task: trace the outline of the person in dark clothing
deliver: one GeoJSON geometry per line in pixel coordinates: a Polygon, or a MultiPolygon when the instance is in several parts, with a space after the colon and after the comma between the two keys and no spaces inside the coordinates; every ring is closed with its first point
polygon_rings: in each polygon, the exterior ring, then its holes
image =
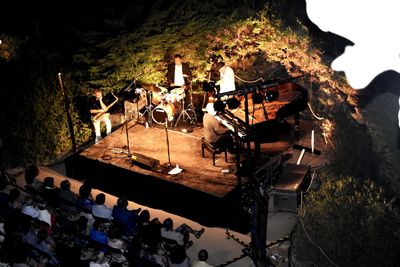
{"type": "Polygon", "coordinates": [[[138,216],[137,211],[129,210],[128,209],[128,201],[125,197],[121,197],[117,200],[117,204],[113,207],[112,213],[113,221],[117,223],[122,227],[123,231],[123,235],[127,236],[127,237],[131,236],[136,233],[137,224],[138,220],[138,216]]]}
{"type": "Polygon", "coordinates": [[[191,71],[188,63],[182,61],[182,57],[180,54],[176,54],[175,56],[174,54],[174,62],[170,63],[168,66],[168,68],[166,76],[168,84],[168,86],[172,88],[177,87],[188,85],[192,79],[192,73],[191,71]]]}
{"type": "Polygon", "coordinates": [[[207,142],[216,146],[217,147],[225,147],[230,153],[234,153],[234,145],[233,138],[228,128],[224,126],[214,117],[224,110],[225,104],[221,101],[217,101],[214,103],[209,103],[206,108],[207,112],[203,116],[203,123],[204,127],[203,128],[204,137],[207,142]]]}

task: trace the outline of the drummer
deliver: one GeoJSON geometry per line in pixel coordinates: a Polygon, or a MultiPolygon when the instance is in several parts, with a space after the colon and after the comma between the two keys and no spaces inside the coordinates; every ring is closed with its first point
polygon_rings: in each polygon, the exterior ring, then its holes
{"type": "Polygon", "coordinates": [[[175,88],[186,87],[191,84],[190,83],[192,79],[192,73],[191,71],[188,63],[182,61],[182,56],[179,54],[175,54],[174,57],[174,62],[170,63],[168,66],[168,70],[166,76],[168,84],[170,88],[170,90],[175,88]]]}

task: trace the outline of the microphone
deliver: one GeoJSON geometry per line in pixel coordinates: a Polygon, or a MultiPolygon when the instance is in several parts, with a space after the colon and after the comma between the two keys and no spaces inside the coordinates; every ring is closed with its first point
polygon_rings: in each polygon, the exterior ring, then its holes
{"type": "Polygon", "coordinates": [[[134,76],[134,80],[135,80],[143,74],[143,71],[141,72],[135,77],[134,76]]]}

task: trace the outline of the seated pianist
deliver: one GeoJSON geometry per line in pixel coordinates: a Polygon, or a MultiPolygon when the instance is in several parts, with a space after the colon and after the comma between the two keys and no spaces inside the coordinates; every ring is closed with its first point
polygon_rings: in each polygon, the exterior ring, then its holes
{"type": "Polygon", "coordinates": [[[203,128],[205,141],[217,147],[225,147],[229,153],[233,154],[235,152],[233,138],[230,133],[230,130],[221,124],[216,118],[217,115],[222,112],[225,108],[225,104],[221,101],[216,101],[215,103],[211,103],[207,104],[205,113],[203,116],[203,128]]]}

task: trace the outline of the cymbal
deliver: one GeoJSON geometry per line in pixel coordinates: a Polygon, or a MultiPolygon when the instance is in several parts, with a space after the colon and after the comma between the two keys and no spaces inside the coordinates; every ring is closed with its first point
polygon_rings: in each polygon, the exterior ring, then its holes
{"type": "Polygon", "coordinates": [[[149,84],[145,83],[141,85],[143,86],[142,87],[147,90],[154,92],[156,92],[157,93],[163,91],[160,88],[153,84],[149,84]]]}

